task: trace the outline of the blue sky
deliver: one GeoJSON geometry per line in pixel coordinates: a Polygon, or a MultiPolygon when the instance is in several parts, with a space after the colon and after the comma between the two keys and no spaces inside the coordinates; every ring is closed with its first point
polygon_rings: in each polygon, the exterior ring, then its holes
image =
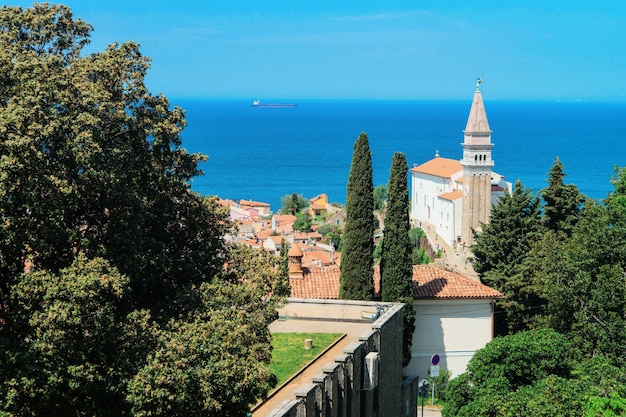
{"type": "MultiPolygon", "coordinates": [[[[327,0],[305,1],[191,0],[110,0],[104,1],[64,0],[76,16],[95,26],[89,51],[103,50],[110,43],[132,40],[139,43],[144,54],[152,58],[152,67],[146,80],[150,91],[171,97],[252,98],[466,99],[478,75],[484,79],[483,90],[488,99],[611,100],[626,101],[626,2],[619,0],[593,1],[563,0],[489,1],[476,2],[451,0],[397,1],[389,2],[366,0],[340,2],[327,0]]],[[[30,6],[32,2],[13,1],[9,5],[30,6]]]]}

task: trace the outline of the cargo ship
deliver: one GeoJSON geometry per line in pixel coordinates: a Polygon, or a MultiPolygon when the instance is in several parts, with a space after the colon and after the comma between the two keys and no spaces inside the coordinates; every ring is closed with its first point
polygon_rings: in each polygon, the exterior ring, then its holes
{"type": "Polygon", "coordinates": [[[252,104],[253,107],[257,107],[276,108],[290,108],[297,107],[297,104],[283,103],[262,103],[258,100],[254,100],[252,104]]]}

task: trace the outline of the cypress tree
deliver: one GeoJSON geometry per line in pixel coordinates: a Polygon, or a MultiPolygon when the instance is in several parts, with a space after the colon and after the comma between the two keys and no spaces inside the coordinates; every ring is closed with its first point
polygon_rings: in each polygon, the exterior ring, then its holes
{"type": "Polygon", "coordinates": [[[407,180],[408,165],[404,153],[397,152],[393,155],[387,189],[388,194],[384,233],[380,265],[382,301],[393,302],[402,302],[406,304],[404,310],[403,349],[403,365],[407,366],[411,359],[412,338],[415,327],[415,314],[413,306],[413,286],[412,282],[413,270],[411,254],[409,206],[409,198],[407,180]]]}
{"type": "Polygon", "coordinates": [[[339,299],[368,300],[373,300],[374,295],[373,272],[374,230],[373,175],[370,149],[367,134],[361,133],[355,142],[347,188],[346,216],[340,279],[339,299]]]}
{"type": "Polygon", "coordinates": [[[282,239],[280,249],[280,254],[279,258],[277,271],[275,279],[273,286],[273,291],[275,296],[282,297],[289,297],[291,292],[289,277],[288,254],[289,246],[285,239],[282,239]]]}
{"type": "Polygon", "coordinates": [[[388,185],[388,197],[380,266],[381,274],[381,291],[382,301],[398,301],[403,297],[412,296],[412,275],[411,248],[409,236],[410,227],[407,177],[408,167],[404,153],[396,152],[393,156],[388,185]]]}

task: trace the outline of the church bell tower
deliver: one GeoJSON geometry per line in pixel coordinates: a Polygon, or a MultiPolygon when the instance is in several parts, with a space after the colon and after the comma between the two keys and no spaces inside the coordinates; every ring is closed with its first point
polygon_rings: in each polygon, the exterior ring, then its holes
{"type": "Polygon", "coordinates": [[[472,104],[466,127],[464,131],[463,156],[461,163],[463,167],[463,190],[461,244],[468,246],[474,243],[472,229],[480,231],[482,223],[487,223],[490,215],[491,207],[491,179],[494,163],[492,159],[491,150],[493,146],[491,142],[491,134],[484,106],[480,87],[482,80],[478,78],[472,104]]]}

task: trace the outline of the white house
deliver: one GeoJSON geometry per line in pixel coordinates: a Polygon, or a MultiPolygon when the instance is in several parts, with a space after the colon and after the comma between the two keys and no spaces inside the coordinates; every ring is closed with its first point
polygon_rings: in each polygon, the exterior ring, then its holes
{"type": "MultiPolygon", "coordinates": [[[[407,375],[427,376],[431,356],[437,354],[441,358],[440,367],[449,370],[454,377],[465,371],[466,365],[477,350],[485,346],[493,337],[493,310],[495,301],[504,297],[501,293],[466,276],[431,265],[414,265],[413,270],[413,281],[414,303],[416,311],[416,328],[413,336],[412,359],[407,368],[407,375]]],[[[289,250],[289,261],[291,297],[305,299],[338,299],[340,284],[339,279],[340,271],[338,265],[302,267],[303,253],[296,245],[289,250]]],[[[374,284],[376,293],[380,294],[380,277],[379,268],[374,268],[374,284]]]]}
{"type": "Polygon", "coordinates": [[[465,371],[467,364],[477,350],[485,346],[493,337],[493,310],[495,301],[504,297],[501,293],[466,276],[430,265],[414,266],[413,280],[414,284],[414,305],[416,313],[416,328],[413,339],[412,350],[412,359],[408,367],[408,374],[427,376],[432,356],[437,354],[440,358],[439,368],[449,370],[454,378],[465,371]]]}

